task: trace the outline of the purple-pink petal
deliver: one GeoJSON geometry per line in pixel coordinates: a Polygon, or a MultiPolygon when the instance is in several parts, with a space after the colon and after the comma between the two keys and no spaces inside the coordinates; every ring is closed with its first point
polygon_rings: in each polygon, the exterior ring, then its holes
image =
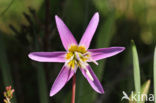
{"type": "Polygon", "coordinates": [[[53,84],[50,92],[50,96],[53,96],[60,91],[71,78],[74,74],[75,72],[71,69],[65,66],[64,65],[60,72],[53,84]]]}
{"type": "Polygon", "coordinates": [[[28,55],[30,59],[40,62],[65,62],[66,60],[65,61],[65,56],[66,52],[64,51],[60,51],[62,52],[32,52],[28,54],[30,55],[28,55]]]}
{"type": "Polygon", "coordinates": [[[83,37],[82,37],[79,45],[83,45],[84,46],[88,49],[90,45],[90,43],[92,39],[98,25],[99,21],[99,16],[98,12],[96,12],[90,21],[90,23],[89,23],[87,28],[84,34],[83,33],[83,37]]]}
{"type": "Polygon", "coordinates": [[[61,19],[57,16],[55,16],[56,24],[60,37],[63,45],[66,50],[68,50],[69,46],[73,44],[76,44],[77,46],[77,42],[71,32],[61,19]]]}
{"type": "Polygon", "coordinates": [[[92,81],[86,73],[86,70],[84,69],[82,68],[80,69],[85,78],[86,78],[93,89],[97,92],[101,94],[105,93],[104,92],[103,88],[100,82],[94,73],[91,67],[89,66],[88,65],[86,69],[88,69],[88,70],[93,78],[95,80],[92,81]]]}
{"type": "Polygon", "coordinates": [[[95,49],[91,49],[87,50],[91,53],[91,58],[96,61],[97,60],[98,60],[110,57],[115,55],[121,52],[126,48],[122,47],[111,47],[109,48],[105,48],[95,49]]]}

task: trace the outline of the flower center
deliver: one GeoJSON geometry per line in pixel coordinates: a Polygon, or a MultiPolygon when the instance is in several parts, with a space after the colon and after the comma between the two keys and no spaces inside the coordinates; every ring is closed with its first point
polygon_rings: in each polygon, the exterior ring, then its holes
{"type": "Polygon", "coordinates": [[[66,55],[66,59],[67,61],[66,62],[67,66],[71,68],[72,69],[76,69],[78,67],[82,68],[86,68],[87,64],[88,66],[87,60],[91,59],[90,58],[90,54],[86,49],[84,46],[71,45],[69,49],[68,50],[67,54],[66,55]]]}
{"type": "Polygon", "coordinates": [[[66,65],[70,68],[74,70],[76,73],[77,68],[79,67],[85,70],[86,72],[86,73],[90,79],[91,80],[93,81],[94,80],[92,76],[87,68],[88,64],[87,62],[92,62],[96,64],[97,65],[99,64],[94,60],[91,58],[90,52],[88,52],[84,46],[71,45],[70,48],[69,47],[67,54],[66,52],[66,57],[65,57],[67,61],[66,61],[65,65],[66,65]]]}

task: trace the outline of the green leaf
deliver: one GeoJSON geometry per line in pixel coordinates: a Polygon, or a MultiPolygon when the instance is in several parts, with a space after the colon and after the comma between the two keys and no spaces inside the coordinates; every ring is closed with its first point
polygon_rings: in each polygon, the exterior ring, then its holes
{"type": "Polygon", "coordinates": [[[40,103],[48,103],[48,99],[49,95],[48,96],[49,93],[47,91],[47,85],[45,73],[44,69],[42,64],[38,63],[37,64],[36,68],[37,67],[36,71],[37,69],[37,78],[38,82],[39,96],[40,103]]]}
{"type": "MultiPolygon", "coordinates": [[[[132,51],[133,61],[133,65],[134,71],[133,69],[134,73],[134,79],[135,89],[136,93],[140,93],[141,89],[140,91],[141,84],[140,79],[140,72],[139,63],[137,51],[134,41],[131,41],[132,47],[132,51]]],[[[137,103],[139,103],[138,101],[137,103]]]]}
{"type": "MultiPolygon", "coordinates": [[[[154,59],[154,66],[153,64],[154,68],[154,75],[153,73],[154,77],[154,95],[156,95],[156,48],[155,46],[154,59]]],[[[156,96],[154,100],[155,100],[155,103],[156,103],[156,96]]]]}
{"type": "MultiPolygon", "coordinates": [[[[147,81],[142,85],[140,94],[138,93],[136,94],[136,92],[133,93],[133,95],[136,95],[139,96],[140,95],[140,97],[141,99],[140,99],[141,101],[140,101],[141,103],[145,103],[146,97],[144,95],[147,95],[149,91],[149,88],[150,88],[150,83],[152,82],[150,80],[147,81]],[[139,94],[139,95],[137,95],[137,94],[139,94]]],[[[132,101],[132,93],[130,97],[130,100],[129,103],[137,103],[136,101],[132,101]]],[[[137,99],[138,97],[136,97],[137,99]]]]}
{"type": "MultiPolygon", "coordinates": [[[[143,84],[143,85],[141,89],[141,94],[146,94],[147,95],[149,91],[151,81],[149,80],[147,81],[143,84]]],[[[143,100],[141,103],[145,103],[146,98],[145,97],[144,95],[143,100]]]]}
{"type": "Polygon", "coordinates": [[[8,86],[12,84],[12,80],[10,68],[7,58],[6,50],[5,45],[5,43],[3,39],[4,39],[1,33],[0,35],[0,66],[2,73],[3,80],[4,84],[4,86],[8,86]]]}
{"type": "MultiPolygon", "coordinates": [[[[45,71],[42,63],[35,63],[35,67],[37,71],[37,79],[38,85],[39,95],[39,99],[40,103],[47,103],[50,101],[48,99],[49,95],[47,94],[49,94],[47,90],[47,84],[46,80],[45,71]]],[[[39,44],[37,38],[37,36],[34,42],[35,42],[35,47],[36,51],[39,51],[40,49],[39,45],[37,44],[39,44]]]]}
{"type": "MultiPolygon", "coordinates": [[[[7,59],[6,49],[5,42],[3,39],[4,39],[3,35],[1,33],[0,36],[0,67],[2,75],[3,81],[3,83],[5,87],[8,86],[12,85],[13,87],[13,81],[12,77],[9,63],[7,59]]],[[[13,102],[14,103],[16,103],[16,99],[14,95],[13,102]]]]}

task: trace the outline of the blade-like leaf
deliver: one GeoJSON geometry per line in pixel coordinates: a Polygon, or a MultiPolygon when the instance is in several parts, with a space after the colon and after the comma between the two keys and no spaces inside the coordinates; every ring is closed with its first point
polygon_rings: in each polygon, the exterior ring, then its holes
{"type": "MultiPolygon", "coordinates": [[[[49,94],[47,90],[47,84],[46,80],[45,71],[43,66],[44,65],[40,63],[36,63],[35,67],[38,69],[36,69],[37,71],[37,80],[38,84],[39,96],[40,103],[48,103],[49,100],[48,99],[49,95],[47,94],[49,94]]],[[[37,39],[35,39],[34,43],[35,41],[35,47],[36,51],[39,51],[40,49],[40,47],[39,47],[37,39]]]]}
{"type": "Polygon", "coordinates": [[[47,91],[47,86],[45,72],[42,64],[37,63],[37,67],[36,65],[37,69],[36,68],[37,72],[37,78],[38,82],[39,96],[40,103],[48,103],[48,98],[49,94],[48,96],[49,93],[47,91]]]}
{"type": "MultiPolygon", "coordinates": [[[[1,74],[3,79],[3,83],[5,87],[11,85],[13,86],[13,82],[11,74],[10,67],[9,63],[7,59],[6,48],[5,43],[3,39],[4,39],[2,34],[0,34],[0,69],[2,74],[1,74]]],[[[13,98],[13,102],[16,103],[16,98],[13,98]]]]}
{"type": "MultiPolygon", "coordinates": [[[[132,51],[133,61],[133,65],[134,71],[133,69],[134,73],[134,79],[135,89],[136,93],[140,93],[141,89],[140,90],[141,85],[140,78],[140,72],[139,63],[137,51],[134,41],[131,42],[132,46],[132,51]]],[[[139,103],[138,101],[137,103],[139,103]]]]}
{"type": "MultiPolygon", "coordinates": [[[[147,81],[143,84],[143,85],[141,89],[141,94],[146,94],[147,95],[149,91],[151,81],[149,80],[147,81]]],[[[145,103],[146,98],[145,97],[145,96],[140,97],[142,98],[142,102],[140,103],[145,103]]]]}
{"type": "Polygon", "coordinates": [[[138,98],[139,94],[140,96],[139,99],[140,97],[140,101],[141,103],[145,103],[145,100],[149,99],[145,97],[147,96],[144,95],[147,95],[149,91],[151,81],[149,80],[147,81],[142,85],[140,94],[139,93],[135,94],[137,93],[135,92],[132,94],[131,94],[129,103],[137,103],[137,101],[133,100],[132,99],[132,95],[135,96],[133,95],[137,95],[136,98],[138,98]]]}

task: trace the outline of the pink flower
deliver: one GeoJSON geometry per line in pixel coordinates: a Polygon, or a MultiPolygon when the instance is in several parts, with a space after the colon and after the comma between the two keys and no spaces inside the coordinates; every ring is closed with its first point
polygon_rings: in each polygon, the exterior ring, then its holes
{"type": "Polygon", "coordinates": [[[7,86],[6,89],[6,91],[4,93],[5,100],[4,98],[4,103],[11,103],[11,99],[13,98],[13,94],[15,90],[14,89],[13,90],[11,86],[7,86]]]}
{"type": "Polygon", "coordinates": [[[81,71],[84,76],[88,81],[92,88],[97,92],[102,94],[104,92],[103,88],[101,84],[96,76],[88,63],[88,62],[92,62],[98,65],[99,64],[95,61],[102,59],[113,56],[121,52],[126,48],[122,47],[112,47],[108,48],[92,49],[88,49],[90,45],[90,43],[98,25],[99,19],[99,14],[97,13],[95,13],[90,22],[86,30],[81,39],[79,45],[71,32],[61,19],[57,16],[55,16],[56,23],[59,34],[63,45],[66,50],[67,51],[48,52],[33,52],[29,54],[29,58],[30,58],[33,60],[40,62],[58,62],[65,63],[55,81],[53,84],[53,85],[50,92],[50,96],[53,96],[61,90],[64,86],[72,77],[77,70],[77,68],[80,68],[81,71]]]}

